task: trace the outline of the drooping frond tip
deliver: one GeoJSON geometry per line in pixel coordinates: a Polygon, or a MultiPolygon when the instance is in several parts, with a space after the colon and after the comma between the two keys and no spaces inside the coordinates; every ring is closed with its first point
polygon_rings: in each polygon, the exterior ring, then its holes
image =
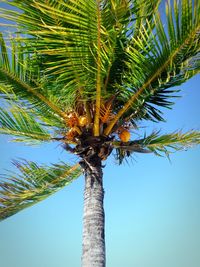
{"type": "Polygon", "coordinates": [[[35,162],[26,161],[20,162],[14,161],[14,164],[17,168],[19,172],[18,174],[14,174],[11,172],[1,176],[0,179],[0,220],[6,219],[8,217],[18,212],[27,207],[31,206],[40,201],[46,198],[60,189],[67,185],[80,176],[81,172],[78,163],[72,167],[62,162],[51,166],[38,166],[35,162]]]}

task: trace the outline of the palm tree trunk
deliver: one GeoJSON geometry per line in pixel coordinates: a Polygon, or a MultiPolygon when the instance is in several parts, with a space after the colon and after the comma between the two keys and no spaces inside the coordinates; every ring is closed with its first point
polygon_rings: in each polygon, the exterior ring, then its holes
{"type": "Polygon", "coordinates": [[[83,267],[105,267],[105,246],[104,223],[104,211],[103,204],[104,194],[102,178],[103,176],[101,162],[101,160],[97,155],[89,160],[84,160],[85,183],[84,200],[83,228],[82,266],[83,267]]]}

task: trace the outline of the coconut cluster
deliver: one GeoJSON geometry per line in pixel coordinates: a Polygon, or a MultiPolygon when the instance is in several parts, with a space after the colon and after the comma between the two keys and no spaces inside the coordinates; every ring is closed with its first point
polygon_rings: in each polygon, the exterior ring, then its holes
{"type": "Polygon", "coordinates": [[[66,119],[67,125],[68,125],[70,129],[66,134],[66,136],[67,140],[72,141],[73,141],[75,137],[76,137],[82,133],[82,128],[86,127],[88,123],[88,120],[86,115],[77,116],[79,115],[75,112],[72,112],[67,115],[67,121],[66,119]]]}
{"type": "MultiPolygon", "coordinates": [[[[92,128],[92,122],[89,127],[89,122],[86,114],[79,115],[78,112],[72,111],[67,114],[66,121],[67,125],[70,129],[68,131],[65,136],[67,140],[72,142],[76,140],[74,139],[79,136],[87,129],[92,128]]],[[[112,134],[117,134],[119,138],[122,142],[127,142],[130,140],[131,136],[131,134],[128,126],[127,125],[125,126],[121,126],[112,134]]],[[[100,115],[101,126],[105,125],[109,122],[107,121],[102,121],[100,115]]],[[[108,119],[110,120],[110,115],[108,119]]]]}

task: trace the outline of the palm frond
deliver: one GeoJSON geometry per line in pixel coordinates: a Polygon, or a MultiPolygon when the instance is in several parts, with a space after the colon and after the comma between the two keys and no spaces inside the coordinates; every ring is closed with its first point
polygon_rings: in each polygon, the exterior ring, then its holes
{"type": "Polygon", "coordinates": [[[10,98],[16,99],[16,96],[21,99],[25,99],[24,104],[30,107],[34,107],[38,110],[42,110],[41,114],[44,113],[49,116],[55,121],[59,121],[60,119],[60,124],[64,124],[61,121],[65,119],[65,114],[59,106],[59,100],[56,95],[48,94],[41,76],[39,70],[35,69],[33,72],[34,56],[22,51],[22,43],[19,41],[11,39],[11,44],[10,51],[8,51],[5,41],[2,35],[0,33],[0,96],[5,99],[10,98]],[[36,72],[37,74],[38,77],[36,77],[36,72]]]}
{"type": "Polygon", "coordinates": [[[151,32],[151,39],[148,34],[143,34],[139,37],[134,38],[134,45],[129,47],[127,51],[129,58],[126,63],[128,67],[129,71],[124,74],[124,83],[121,96],[122,101],[121,108],[118,112],[115,118],[105,130],[105,134],[109,133],[116,122],[122,117],[131,116],[136,119],[145,119],[162,120],[158,110],[154,109],[154,105],[167,107],[171,106],[172,102],[168,100],[177,90],[168,90],[168,88],[179,85],[199,72],[199,58],[200,26],[200,20],[199,3],[197,0],[192,6],[192,1],[184,0],[180,2],[174,1],[175,5],[174,14],[168,2],[167,14],[168,26],[168,32],[165,32],[162,22],[158,13],[154,16],[155,32],[151,31],[151,24],[147,24],[149,28],[143,30],[147,32],[151,32]],[[171,30],[176,27],[176,31],[171,30]]]}
{"type": "Polygon", "coordinates": [[[124,74],[127,70],[126,60],[128,60],[126,52],[128,46],[133,45],[132,39],[134,35],[138,35],[138,31],[142,26],[148,20],[152,22],[153,16],[157,9],[159,5],[159,0],[153,0],[137,1],[139,0],[129,1],[126,0],[122,1],[116,0],[114,1],[105,1],[105,5],[103,6],[101,14],[102,18],[104,43],[106,43],[106,54],[109,59],[105,65],[106,72],[106,76],[104,79],[104,84],[102,87],[106,89],[106,93],[112,95],[113,91],[118,92],[119,86],[123,85],[124,74]]]}
{"type": "Polygon", "coordinates": [[[0,134],[5,134],[14,136],[19,137],[14,141],[20,141],[25,142],[29,144],[34,144],[43,141],[49,141],[53,138],[50,134],[39,122],[35,120],[33,114],[28,110],[18,106],[12,104],[12,108],[8,111],[7,112],[5,108],[0,108],[0,134]]]}
{"type": "Polygon", "coordinates": [[[132,141],[126,143],[116,142],[116,140],[113,144],[116,149],[116,156],[119,163],[122,163],[123,159],[130,156],[133,153],[153,153],[158,156],[162,156],[164,155],[168,157],[172,153],[176,151],[185,150],[196,145],[200,145],[200,131],[191,131],[184,133],[178,131],[170,134],[160,135],[159,132],[154,132],[148,136],[145,135],[144,138],[132,141]]]}
{"type": "Polygon", "coordinates": [[[0,88],[0,93],[1,93],[12,96],[14,92],[14,94],[21,98],[29,101],[30,105],[34,106],[38,106],[40,105],[44,107],[42,108],[46,107],[46,110],[51,109],[63,118],[65,118],[65,114],[55,105],[50,100],[40,93],[37,87],[36,86],[34,87],[23,81],[20,78],[16,77],[14,73],[10,72],[9,71],[2,68],[0,68],[0,77],[1,81],[0,88]]]}
{"type": "Polygon", "coordinates": [[[68,87],[75,85],[78,91],[87,84],[90,88],[90,82],[92,82],[91,88],[95,85],[94,81],[96,66],[95,58],[96,60],[97,30],[97,18],[96,14],[97,8],[95,1],[89,0],[85,1],[81,0],[76,1],[72,0],[57,3],[42,1],[26,1],[22,4],[17,1],[13,1],[11,4],[19,8],[23,12],[20,14],[17,12],[2,10],[5,18],[9,20],[18,21],[19,25],[19,30],[22,34],[25,31],[32,38],[27,38],[27,34],[23,39],[24,44],[25,42],[30,53],[36,51],[42,56],[43,62],[43,69],[48,76],[54,79],[59,78],[59,81],[64,81],[66,86],[64,90],[66,91],[68,87]],[[91,74],[93,79],[91,79],[91,74]]]}
{"type": "Polygon", "coordinates": [[[125,63],[124,65],[125,56],[124,52],[129,40],[127,37],[130,32],[130,25],[133,25],[135,19],[134,14],[138,8],[129,1],[125,0],[122,1],[118,0],[114,1],[108,0],[110,1],[105,1],[101,11],[102,25],[102,33],[103,49],[105,57],[104,58],[104,68],[106,72],[103,82],[102,88],[104,89],[104,93],[112,95],[116,89],[115,84],[121,84],[121,79],[124,68],[126,68],[125,63]]]}
{"type": "MultiPolygon", "coordinates": [[[[147,16],[153,16],[153,10],[159,1],[134,1],[133,2],[125,0],[121,1],[100,1],[100,5],[95,1],[89,0],[85,1],[81,0],[76,1],[72,0],[65,2],[58,2],[34,1],[30,1],[24,1],[22,5],[19,1],[13,1],[9,3],[20,9],[22,13],[10,10],[5,10],[1,9],[2,16],[8,20],[18,21],[18,28],[21,33],[26,33],[26,35],[20,37],[29,53],[37,52],[41,57],[41,62],[40,69],[44,71],[48,78],[55,81],[57,79],[65,84],[59,93],[65,95],[69,91],[76,91],[76,94],[86,98],[96,99],[96,89],[100,88],[104,89],[108,87],[110,92],[117,81],[121,84],[121,77],[122,70],[126,67],[124,63],[124,52],[128,41],[127,34],[130,30],[136,19],[138,10],[145,6],[147,15],[142,14],[144,21],[147,16]],[[27,35],[32,36],[27,39],[27,35]]],[[[104,97],[105,91],[100,94],[104,97]]],[[[98,114],[99,107],[96,109],[98,114]]]]}
{"type": "Polygon", "coordinates": [[[0,186],[0,220],[6,219],[8,217],[20,211],[25,208],[33,205],[49,196],[70,183],[81,175],[81,172],[78,163],[72,167],[62,162],[51,166],[38,166],[36,163],[28,161],[20,162],[14,161],[14,165],[16,166],[20,173],[18,174],[10,173],[1,177],[0,186]]]}
{"type": "Polygon", "coordinates": [[[172,152],[174,151],[185,150],[196,145],[200,144],[200,132],[198,131],[191,131],[184,133],[183,133],[179,131],[171,134],[167,134],[159,136],[159,133],[153,133],[149,136],[139,141],[138,140],[138,144],[143,144],[148,149],[158,155],[166,154],[167,155],[172,152]]]}

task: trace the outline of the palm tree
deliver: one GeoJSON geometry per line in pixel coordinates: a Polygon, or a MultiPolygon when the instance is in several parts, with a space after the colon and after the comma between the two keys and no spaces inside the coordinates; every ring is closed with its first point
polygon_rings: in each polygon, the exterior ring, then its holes
{"type": "Polygon", "coordinates": [[[135,152],[169,156],[171,152],[189,147],[200,143],[200,132],[194,131],[183,133],[179,131],[162,135],[158,131],[135,139],[133,133],[138,132],[142,121],[164,122],[163,108],[171,108],[173,103],[171,99],[177,96],[178,89],[172,87],[179,86],[199,72],[200,68],[199,54],[200,30],[200,4],[198,0],[173,0],[173,9],[170,2],[166,3],[166,25],[165,29],[158,8],[161,0],[95,0],[38,0],[10,1],[6,0],[1,1],[10,5],[10,9],[0,8],[0,17],[10,22],[5,25],[14,29],[8,38],[0,36],[0,93],[2,106],[0,110],[0,133],[15,136],[14,141],[30,144],[49,142],[61,142],[66,151],[77,156],[78,163],[74,166],[61,162],[47,166],[40,166],[36,163],[24,160],[13,162],[19,173],[6,175],[0,183],[0,219],[2,220],[47,197],[73,181],[83,173],[85,177],[82,267],[104,267],[105,263],[104,217],[103,200],[104,196],[102,167],[108,156],[113,154],[120,164],[135,152]]]}

